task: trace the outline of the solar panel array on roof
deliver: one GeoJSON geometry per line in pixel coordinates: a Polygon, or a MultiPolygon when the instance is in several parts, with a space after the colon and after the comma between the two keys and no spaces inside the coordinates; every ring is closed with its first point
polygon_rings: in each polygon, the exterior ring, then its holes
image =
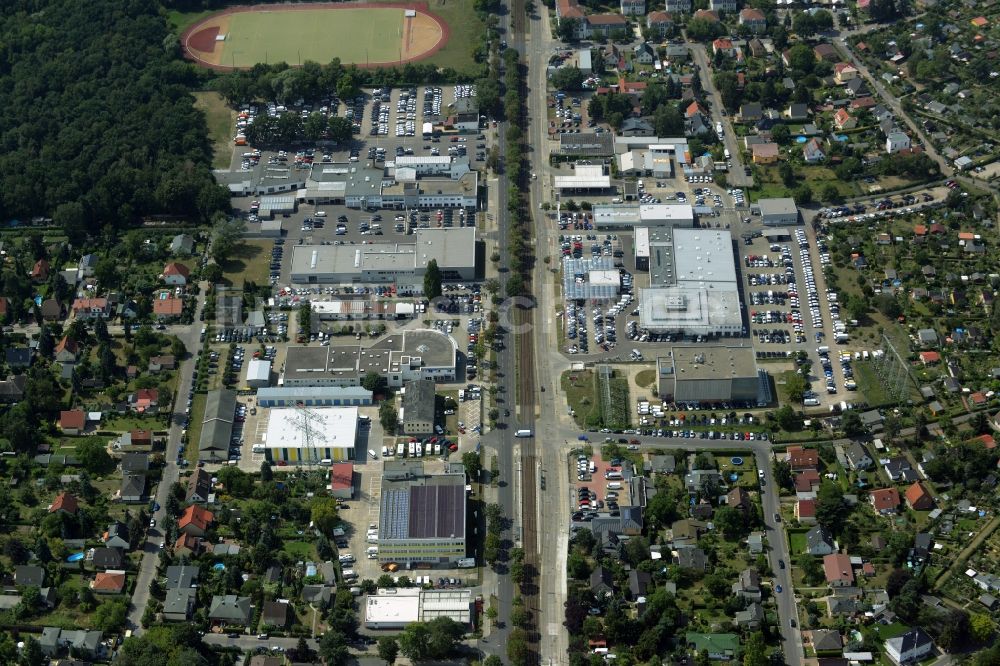
{"type": "Polygon", "coordinates": [[[454,538],[464,535],[463,512],[459,510],[463,505],[465,498],[465,486],[455,485],[412,486],[409,519],[409,537],[414,538],[454,538]]]}
{"type": "Polygon", "coordinates": [[[410,493],[408,489],[385,489],[382,495],[382,504],[380,517],[381,539],[404,539],[408,537],[410,514],[410,493]]]}

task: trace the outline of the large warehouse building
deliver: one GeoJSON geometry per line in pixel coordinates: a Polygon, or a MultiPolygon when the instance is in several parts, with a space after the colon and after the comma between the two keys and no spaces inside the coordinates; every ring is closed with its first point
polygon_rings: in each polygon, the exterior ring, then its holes
{"type": "Polygon", "coordinates": [[[405,158],[384,169],[357,163],[315,163],[307,179],[301,179],[296,195],[298,200],[311,204],[334,204],[357,208],[427,209],[434,208],[476,208],[478,201],[478,172],[470,170],[467,161],[444,157],[436,158],[405,158]]]}
{"type": "Polygon", "coordinates": [[[638,227],[657,227],[661,226],[684,227],[693,227],[695,218],[693,209],[690,205],[682,204],[625,204],[621,205],[597,205],[593,207],[594,227],[599,230],[613,230],[630,229],[638,227]]]}
{"type": "Polygon", "coordinates": [[[326,347],[288,347],[282,377],[279,383],[285,387],[360,387],[361,381],[368,372],[376,372],[385,379],[389,387],[398,388],[408,381],[420,379],[431,379],[437,381],[453,381],[456,375],[458,345],[452,337],[434,329],[412,329],[398,332],[383,338],[370,347],[355,345],[342,345],[326,347]]]}
{"type": "Polygon", "coordinates": [[[375,595],[368,595],[365,604],[365,625],[368,629],[399,630],[414,622],[429,622],[439,617],[448,617],[459,624],[465,626],[471,626],[471,590],[465,589],[427,590],[420,588],[378,588],[375,595]]]}
{"type": "Polygon", "coordinates": [[[399,295],[422,293],[424,272],[430,260],[435,260],[445,281],[473,280],[476,276],[476,231],[474,227],[417,229],[413,242],[375,242],[362,245],[349,244],[337,245],[298,245],[292,247],[291,282],[301,284],[316,284],[395,283],[399,295]]]}
{"type": "Polygon", "coordinates": [[[228,389],[208,391],[206,398],[206,404],[199,439],[199,462],[216,463],[225,462],[228,458],[228,451],[235,417],[236,401],[236,392],[228,389]]]}
{"type": "MultiPolygon", "coordinates": [[[[689,347],[672,347],[670,356],[659,357],[657,361],[659,398],[672,402],[706,404],[730,402],[759,402],[766,397],[762,394],[762,378],[758,370],[753,347],[707,346],[700,345],[689,347]]],[[[765,385],[766,377],[762,377],[765,385]]]]}
{"type": "Polygon", "coordinates": [[[409,461],[390,461],[385,463],[381,491],[380,515],[378,533],[378,561],[384,563],[396,563],[403,566],[426,565],[452,567],[466,557],[466,486],[464,473],[448,473],[436,475],[425,475],[422,464],[409,461]]]}
{"type": "Polygon", "coordinates": [[[281,461],[290,464],[318,464],[353,460],[358,427],[358,407],[319,407],[315,408],[273,408],[267,415],[267,429],[260,442],[255,442],[253,447],[255,451],[263,452],[267,461],[272,463],[281,461]]]}
{"type": "Polygon", "coordinates": [[[306,407],[319,406],[363,406],[372,404],[372,392],[359,386],[339,387],[335,386],[313,387],[293,386],[295,387],[271,387],[259,389],[256,396],[257,405],[261,407],[292,407],[301,405],[306,407]]]}
{"type": "Polygon", "coordinates": [[[687,229],[663,227],[649,230],[642,243],[642,252],[648,252],[648,257],[637,257],[637,265],[648,265],[651,287],[640,290],[640,325],[651,332],[697,336],[733,336],[743,334],[744,328],[732,239],[728,231],[711,229],[687,229]]]}

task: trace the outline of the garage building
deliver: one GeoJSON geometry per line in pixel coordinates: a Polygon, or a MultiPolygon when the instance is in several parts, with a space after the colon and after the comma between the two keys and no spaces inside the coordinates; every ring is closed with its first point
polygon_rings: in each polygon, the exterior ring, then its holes
{"type": "Polygon", "coordinates": [[[799,212],[793,198],[765,198],[752,205],[752,210],[759,213],[764,224],[768,226],[793,226],[799,224],[799,212]]]}
{"type": "Polygon", "coordinates": [[[671,355],[657,358],[659,396],[663,399],[678,403],[712,404],[717,403],[750,401],[756,403],[760,396],[760,378],[753,347],[711,346],[672,347],[671,355]]]}

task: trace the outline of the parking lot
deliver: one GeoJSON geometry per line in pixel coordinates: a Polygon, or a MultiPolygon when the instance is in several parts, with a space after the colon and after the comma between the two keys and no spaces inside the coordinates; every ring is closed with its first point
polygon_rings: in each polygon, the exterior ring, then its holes
{"type": "Polygon", "coordinates": [[[625,482],[622,478],[622,461],[615,459],[604,461],[599,452],[588,458],[582,453],[570,458],[570,464],[576,466],[572,472],[576,477],[576,483],[572,484],[574,495],[571,507],[572,512],[571,521],[577,523],[586,523],[596,517],[599,511],[606,511],[612,516],[619,515],[619,497],[626,497],[625,482]]]}

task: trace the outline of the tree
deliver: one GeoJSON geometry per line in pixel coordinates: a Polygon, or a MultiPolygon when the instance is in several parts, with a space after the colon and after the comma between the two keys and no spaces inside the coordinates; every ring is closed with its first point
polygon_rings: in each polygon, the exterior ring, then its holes
{"type": "Polygon", "coordinates": [[[785,383],[785,388],[789,398],[792,401],[800,403],[804,400],[804,396],[808,386],[806,379],[802,374],[796,372],[786,376],[785,383]]]}
{"type": "Polygon", "coordinates": [[[128,601],[124,599],[111,600],[106,601],[99,605],[92,616],[92,623],[93,627],[102,631],[109,633],[121,630],[125,623],[127,613],[128,601]]]}
{"type": "Polygon", "coordinates": [[[582,89],[584,80],[587,78],[578,67],[572,66],[570,67],[562,67],[556,70],[549,79],[554,89],[568,91],[574,91],[582,89]]]}
{"type": "Polygon", "coordinates": [[[480,455],[474,451],[468,451],[462,455],[462,462],[469,477],[472,481],[476,481],[480,480],[480,475],[482,467],[480,455]]]}
{"type": "Polygon", "coordinates": [[[563,19],[558,22],[557,31],[558,37],[563,41],[569,43],[575,43],[577,40],[577,33],[579,26],[579,19],[563,19]]]}
{"type": "Polygon", "coordinates": [[[483,662],[483,666],[503,666],[502,659],[496,655],[491,654],[486,657],[483,662]]]}
{"type": "Polygon", "coordinates": [[[24,642],[20,657],[18,661],[18,666],[44,666],[48,661],[43,653],[39,642],[32,636],[28,635],[24,642]]]}
{"type": "Polygon", "coordinates": [[[328,630],[320,640],[318,648],[319,655],[324,661],[327,666],[342,666],[348,664],[351,659],[347,643],[347,637],[341,632],[332,630],[328,630]]]}
{"type": "Polygon", "coordinates": [[[364,389],[377,393],[381,391],[386,384],[385,378],[379,373],[374,371],[370,371],[361,379],[361,384],[364,389]]]}
{"type": "Polygon", "coordinates": [[[77,444],[75,452],[77,457],[84,468],[93,475],[102,475],[107,473],[114,469],[115,465],[114,461],[108,453],[105,445],[93,439],[88,438],[83,440],[77,444]]]}
{"type": "Polygon", "coordinates": [[[412,661],[424,661],[429,659],[429,644],[430,632],[427,625],[421,622],[415,622],[408,625],[399,636],[398,640],[400,652],[405,656],[412,661]]]}
{"type": "Polygon", "coordinates": [[[398,414],[396,408],[390,400],[384,400],[380,406],[379,411],[379,419],[384,431],[387,435],[391,435],[396,432],[398,425],[398,414]]]}
{"type": "Polygon", "coordinates": [[[737,540],[745,533],[747,525],[746,518],[741,510],[728,506],[723,506],[716,510],[713,520],[718,529],[720,529],[727,540],[737,540]]]}
{"type": "Polygon", "coordinates": [[[267,460],[263,460],[260,467],[260,477],[261,481],[266,483],[271,481],[273,478],[273,471],[268,461],[267,460]]]}
{"type": "Polygon", "coordinates": [[[310,662],[314,660],[315,656],[315,651],[311,648],[309,646],[304,636],[301,635],[294,649],[294,656],[291,658],[295,661],[299,661],[310,662]]]}
{"type": "Polygon", "coordinates": [[[684,119],[679,110],[673,104],[663,104],[657,108],[653,119],[653,123],[658,136],[677,136],[682,134],[684,130],[684,119]]]}
{"type": "Polygon", "coordinates": [[[212,258],[219,264],[225,263],[246,231],[246,222],[241,218],[231,218],[219,214],[214,223],[212,233],[211,250],[212,258]]]}
{"type": "Polygon", "coordinates": [[[995,627],[988,614],[974,613],[970,617],[970,633],[975,640],[980,643],[986,643],[992,637],[995,627]]]}
{"type": "Polygon", "coordinates": [[[328,135],[330,139],[340,144],[350,141],[353,133],[353,126],[350,120],[344,117],[336,116],[331,116],[328,121],[328,135]]]}
{"type": "Polygon", "coordinates": [[[850,512],[850,508],[843,498],[843,492],[840,485],[827,481],[821,484],[817,497],[816,506],[816,519],[819,524],[827,529],[835,536],[840,534],[844,522],[850,512]]]}
{"type": "Polygon", "coordinates": [[[442,277],[436,259],[432,259],[428,261],[425,271],[423,282],[423,289],[424,297],[429,300],[440,297],[442,293],[442,277]]]}
{"type": "Polygon", "coordinates": [[[748,638],[744,647],[743,666],[767,666],[768,662],[765,652],[765,646],[764,637],[762,633],[758,631],[751,634],[748,638]]]}
{"type": "Polygon", "coordinates": [[[328,497],[314,497],[311,506],[310,517],[314,527],[327,536],[331,535],[333,530],[339,522],[339,517],[337,512],[335,499],[328,497]]]}
{"type": "Polygon", "coordinates": [[[841,418],[841,429],[846,437],[853,438],[859,437],[865,434],[867,430],[858,413],[854,411],[846,411],[841,418]]]}
{"type": "Polygon", "coordinates": [[[790,128],[787,125],[780,123],[772,127],[772,139],[780,145],[783,145],[789,141],[791,136],[790,128]]]}
{"type": "Polygon", "coordinates": [[[377,645],[377,650],[379,657],[385,661],[389,666],[393,665],[397,658],[399,653],[399,646],[396,640],[390,636],[384,636],[379,638],[377,645]]]}

